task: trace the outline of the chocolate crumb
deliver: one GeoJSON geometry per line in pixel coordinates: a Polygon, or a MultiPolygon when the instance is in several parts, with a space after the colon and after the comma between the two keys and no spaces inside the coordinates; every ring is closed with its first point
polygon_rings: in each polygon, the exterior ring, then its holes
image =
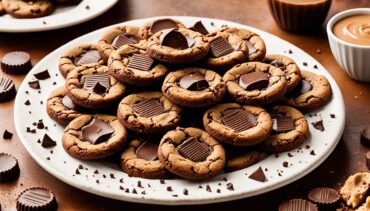
{"type": "Polygon", "coordinates": [[[303,66],[307,66],[308,65],[307,62],[303,62],[303,66]]]}
{"type": "Polygon", "coordinates": [[[124,190],[124,187],[123,186],[119,186],[120,191],[121,190],[124,190]]]}
{"type": "Polygon", "coordinates": [[[92,173],[97,174],[99,174],[99,172],[100,171],[96,170],[92,173]]]}
{"type": "Polygon", "coordinates": [[[313,69],[318,69],[318,66],[316,65],[312,66],[315,68],[313,69]]]}
{"type": "Polygon", "coordinates": [[[3,138],[4,140],[8,140],[12,139],[13,135],[12,133],[7,130],[5,130],[3,134],[3,138]]]}
{"type": "Polygon", "coordinates": [[[171,186],[167,186],[167,190],[168,192],[172,192],[173,191],[171,186]]]}
{"type": "Polygon", "coordinates": [[[90,6],[88,5],[86,5],[85,9],[88,10],[90,9],[90,6]]]}
{"type": "Polygon", "coordinates": [[[140,193],[144,195],[146,194],[145,190],[140,193]]]}
{"type": "Polygon", "coordinates": [[[188,195],[188,190],[185,188],[183,191],[184,196],[185,195],[188,195]]]}
{"type": "Polygon", "coordinates": [[[336,118],[336,115],[334,114],[330,114],[331,119],[332,118],[336,118]]]}
{"type": "Polygon", "coordinates": [[[177,194],[175,194],[171,196],[175,197],[179,197],[178,196],[177,194]]]}
{"type": "Polygon", "coordinates": [[[286,154],[289,156],[287,157],[292,157],[294,156],[290,153],[286,154]]]}
{"type": "Polygon", "coordinates": [[[212,192],[210,186],[208,184],[206,187],[206,191],[208,192],[212,192]]]}
{"type": "Polygon", "coordinates": [[[37,123],[37,128],[40,129],[44,129],[45,126],[44,125],[42,121],[37,123]]]}
{"type": "Polygon", "coordinates": [[[45,158],[48,160],[50,160],[50,157],[45,158]]]}
{"type": "Polygon", "coordinates": [[[45,25],[47,24],[46,21],[41,22],[45,25]]]}
{"type": "Polygon", "coordinates": [[[122,178],[118,181],[121,183],[123,183],[123,178],[122,178]]]}
{"type": "Polygon", "coordinates": [[[325,130],[323,123],[323,120],[318,121],[314,122],[311,123],[314,128],[322,132],[325,130]]]}
{"type": "Polygon", "coordinates": [[[283,163],[283,167],[287,168],[289,164],[287,161],[284,161],[283,163]]]}
{"type": "Polygon", "coordinates": [[[78,169],[82,169],[81,170],[84,168],[82,164],[79,164],[78,169]]]}
{"type": "Polygon", "coordinates": [[[234,188],[232,183],[227,183],[227,189],[231,191],[234,191],[234,188]]]}
{"type": "Polygon", "coordinates": [[[45,134],[42,140],[42,144],[41,142],[42,147],[47,148],[51,147],[56,146],[56,142],[55,141],[51,139],[49,135],[45,134]]]}
{"type": "Polygon", "coordinates": [[[215,26],[214,22],[210,22],[211,27],[212,26],[215,26]]]}
{"type": "Polygon", "coordinates": [[[311,150],[310,154],[312,155],[316,155],[314,150],[311,150]]]}
{"type": "Polygon", "coordinates": [[[25,104],[27,106],[31,105],[30,101],[29,100],[25,101],[24,105],[25,104]]]}
{"type": "Polygon", "coordinates": [[[138,181],[137,183],[137,187],[142,188],[143,188],[141,181],[138,181]]]}
{"type": "Polygon", "coordinates": [[[165,180],[164,179],[160,179],[160,184],[165,184],[165,180]]]}
{"type": "Polygon", "coordinates": [[[102,178],[106,178],[106,175],[105,174],[101,175],[104,177],[102,178]]]}
{"type": "Polygon", "coordinates": [[[292,54],[293,52],[290,48],[288,51],[289,54],[292,54]]]}
{"type": "Polygon", "coordinates": [[[77,168],[75,172],[77,175],[80,175],[80,172],[77,168]]]}
{"type": "Polygon", "coordinates": [[[115,175],[112,173],[110,173],[110,178],[115,179],[115,175]]]}
{"type": "Polygon", "coordinates": [[[308,145],[305,145],[305,149],[310,149],[311,148],[310,145],[306,144],[308,145]]]}
{"type": "Polygon", "coordinates": [[[133,194],[137,194],[137,192],[135,188],[133,188],[132,192],[133,194]]]}
{"type": "Polygon", "coordinates": [[[216,192],[219,193],[222,191],[219,189],[217,189],[216,192]]]}
{"type": "Polygon", "coordinates": [[[226,181],[224,182],[228,181],[226,177],[223,177],[223,181],[226,181]]]}

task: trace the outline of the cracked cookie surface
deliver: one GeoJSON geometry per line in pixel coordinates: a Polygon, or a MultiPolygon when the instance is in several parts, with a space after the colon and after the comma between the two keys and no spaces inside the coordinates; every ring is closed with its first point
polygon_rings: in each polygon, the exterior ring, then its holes
{"type": "Polygon", "coordinates": [[[195,128],[179,128],[165,134],[162,139],[158,150],[158,154],[159,158],[169,171],[179,176],[192,180],[199,180],[208,179],[218,175],[222,170],[225,164],[225,152],[223,147],[218,141],[213,138],[206,132],[202,130],[195,128]],[[199,142],[206,145],[210,151],[207,157],[206,157],[201,161],[196,162],[185,157],[179,152],[179,146],[190,138],[195,138],[199,142]]]}
{"type": "MultiPolygon", "coordinates": [[[[236,103],[226,103],[217,105],[206,111],[203,117],[203,124],[207,132],[218,140],[230,144],[240,146],[246,146],[255,145],[261,142],[267,138],[272,128],[272,121],[270,116],[263,108],[251,106],[243,106],[236,103]],[[255,125],[254,125],[249,128],[245,128],[245,130],[239,131],[230,127],[226,125],[224,117],[228,111],[232,110],[234,109],[239,109],[242,111],[244,110],[251,113],[254,117],[256,121],[255,125]]],[[[241,124],[245,124],[244,120],[241,124]]]]}
{"type": "Polygon", "coordinates": [[[306,139],[308,138],[309,134],[309,129],[307,121],[302,113],[296,109],[288,106],[274,106],[271,111],[270,114],[273,119],[276,117],[288,117],[292,119],[293,123],[293,129],[289,131],[285,132],[272,132],[270,136],[263,142],[259,145],[259,149],[269,152],[279,152],[288,151],[294,149],[303,144],[306,139]]]}
{"type": "Polygon", "coordinates": [[[149,21],[139,28],[139,36],[143,39],[149,39],[152,35],[156,33],[158,29],[178,28],[186,28],[184,24],[177,20],[173,19],[159,19],[157,20],[149,21]],[[157,27],[157,29],[152,30],[153,23],[163,22],[164,21],[168,21],[173,23],[171,24],[170,24],[165,27],[157,27]]]}
{"type": "Polygon", "coordinates": [[[106,92],[102,93],[96,93],[83,88],[83,84],[82,80],[84,76],[88,76],[102,74],[108,74],[108,67],[100,65],[92,65],[88,66],[82,66],[75,69],[70,73],[66,79],[66,84],[67,94],[71,99],[74,103],[82,107],[92,109],[104,108],[109,107],[117,103],[121,100],[124,95],[125,91],[125,85],[116,79],[112,76],[109,76],[109,87],[106,92]]]}
{"type": "Polygon", "coordinates": [[[62,138],[62,144],[65,150],[72,156],[76,158],[85,160],[100,159],[109,156],[113,154],[122,148],[124,144],[127,137],[127,133],[126,130],[115,116],[105,115],[82,115],[69,123],[65,129],[62,138]],[[114,133],[110,136],[108,140],[98,144],[93,144],[88,141],[83,141],[81,131],[83,127],[89,124],[94,118],[101,120],[110,125],[114,129],[114,133]]]}
{"type": "Polygon", "coordinates": [[[177,106],[172,103],[160,92],[141,92],[143,93],[132,94],[125,97],[120,103],[118,107],[117,115],[120,120],[125,127],[129,129],[138,133],[163,133],[175,128],[178,126],[181,120],[180,111],[181,113],[181,108],[177,106]],[[144,110],[141,110],[141,114],[137,109],[136,110],[134,106],[144,102],[149,102],[148,105],[144,105],[144,110]],[[150,107],[153,105],[155,108],[150,107]]]}
{"type": "Polygon", "coordinates": [[[168,74],[165,79],[162,86],[162,91],[167,98],[172,102],[178,105],[186,107],[203,107],[211,105],[219,101],[224,97],[226,90],[226,84],[222,81],[222,77],[215,72],[210,70],[199,68],[185,68],[168,74]],[[201,75],[208,82],[208,86],[203,89],[197,90],[189,90],[184,88],[180,86],[180,81],[184,76],[188,76],[192,74],[195,75],[201,75]]]}
{"type": "Polygon", "coordinates": [[[32,1],[16,0],[2,0],[2,6],[7,13],[14,17],[19,18],[36,18],[46,16],[50,14],[54,11],[54,5],[51,1],[47,0],[36,0],[32,1]]]}

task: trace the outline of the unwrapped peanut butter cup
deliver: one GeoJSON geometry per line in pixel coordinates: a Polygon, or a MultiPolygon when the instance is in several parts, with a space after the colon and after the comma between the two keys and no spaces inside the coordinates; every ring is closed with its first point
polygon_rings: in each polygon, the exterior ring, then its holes
{"type": "Polygon", "coordinates": [[[17,202],[17,210],[20,211],[50,211],[57,210],[57,202],[54,194],[49,190],[45,188],[36,187],[32,187],[34,188],[27,189],[22,192],[18,197],[17,202]]]}
{"type": "Polygon", "coordinates": [[[20,171],[17,159],[15,158],[11,155],[4,153],[0,153],[0,183],[8,182],[16,180],[19,176],[20,171]]]}

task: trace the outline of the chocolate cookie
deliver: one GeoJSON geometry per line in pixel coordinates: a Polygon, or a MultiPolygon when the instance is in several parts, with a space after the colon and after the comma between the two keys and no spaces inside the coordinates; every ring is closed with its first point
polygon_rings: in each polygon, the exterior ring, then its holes
{"type": "Polygon", "coordinates": [[[237,35],[221,31],[217,31],[207,35],[208,41],[210,44],[210,54],[203,62],[206,68],[219,71],[226,71],[231,68],[235,65],[244,62],[248,61],[248,48],[247,43],[243,41],[241,37],[237,35]]]}
{"type": "Polygon", "coordinates": [[[136,139],[131,141],[121,154],[121,159],[120,163],[122,170],[130,176],[146,178],[151,179],[165,179],[170,177],[171,175],[166,169],[162,163],[158,159],[158,144],[156,144],[136,139]]]}
{"type": "Polygon", "coordinates": [[[243,41],[247,43],[248,49],[248,60],[251,61],[262,61],[265,56],[266,52],[266,47],[264,42],[262,38],[257,34],[251,31],[244,29],[242,29],[232,28],[227,27],[222,29],[219,31],[234,34],[242,38],[243,41]]]}
{"type": "Polygon", "coordinates": [[[368,172],[361,172],[350,176],[346,181],[343,186],[340,190],[340,195],[347,205],[353,208],[356,208],[362,204],[365,200],[370,190],[370,173],[368,172]]]}
{"type": "Polygon", "coordinates": [[[128,26],[118,26],[113,28],[109,30],[103,35],[98,43],[98,50],[100,55],[103,59],[103,60],[107,62],[110,54],[115,50],[119,48],[124,45],[134,44],[138,43],[141,39],[139,35],[139,27],[135,26],[131,26],[127,25],[128,26]]]}
{"type": "Polygon", "coordinates": [[[287,92],[289,92],[296,88],[299,84],[301,80],[301,74],[300,70],[298,66],[293,60],[288,57],[282,55],[272,54],[265,57],[263,62],[269,64],[273,65],[281,69],[285,73],[287,82],[287,92]]]}
{"type": "Polygon", "coordinates": [[[148,40],[147,51],[150,56],[160,61],[173,64],[191,63],[199,60],[206,56],[209,50],[209,44],[205,36],[200,33],[184,28],[178,29],[169,29],[160,31],[156,33],[148,40]]]}
{"type": "Polygon", "coordinates": [[[222,170],[225,164],[225,152],[223,146],[216,140],[204,131],[196,128],[179,128],[169,132],[164,135],[160,143],[158,150],[158,155],[160,160],[170,172],[184,178],[192,180],[202,180],[211,178],[218,175],[222,170]]]}
{"type": "Polygon", "coordinates": [[[281,69],[271,65],[258,62],[248,62],[237,65],[225,73],[223,77],[224,82],[226,82],[230,96],[236,101],[243,104],[258,105],[268,104],[277,100],[284,96],[287,88],[287,84],[284,73],[281,69]]]}
{"type": "Polygon", "coordinates": [[[26,0],[28,1],[20,0],[2,0],[2,5],[7,13],[16,18],[36,18],[44,16],[46,16],[52,13],[54,9],[54,5],[51,1],[47,0],[26,0]]]}
{"type": "Polygon", "coordinates": [[[330,84],[327,79],[323,76],[307,71],[301,71],[301,77],[302,79],[298,86],[291,93],[287,94],[285,102],[288,105],[296,108],[300,110],[305,112],[309,112],[317,109],[323,106],[330,100],[331,94],[331,88],[330,84]]]}
{"type": "Polygon", "coordinates": [[[66,125],[74,119],[82,115],[82,113],[78,110],[80,110],[76,104],[74,104],[72,100],[67,96],[67,92],[65,87],[64,86],[55,90],[48,96],[47,103],[46,107],[48,115],[54,120],[63,125],[66,125]]]}
{"type": "Polygon", "coordinates": [[[213,107],[206,112],[203,117],[203,123],[206,131],[211,135],[218,140],[229,144],[241,146],[246,146],[255,145],[261,142],[267,138],[272,128],[272,121],[270,115],[262,108],[250,106],[244,106],[234,103],[229,103],[225,104],[220,104],[213,107]]]}
{"type": "Polygon", "coordinates": [[[126,130],[115,116],[103,115],[82,115],[69,123],[66,128],[62,137],[62,143],[65,150],[72,156],[79,159],[87,160],[98,159],[110,156],[119,150],[123,147],[127,136],[126,130]]]}
{"type": "Polygon", "coordinates": [[[270,113],[273,123],[272,132],[270,136],[263,142],[259,146],[260,150],[271,152],[279,152],[291,150],[296,148],[301,145],[305,141],[309,134],[309,129],[307,121],[304,116],[301,112],[291,107],[287,106],[274,106],[270,113]]]}
{"type": "Polygon", "coordinates": [[[108,75],[108,67],[99,65],[90,65],[88,66],[82,66],[75,69],[69,73],[66,79],[66,84],[67,94],[70,99],[76,104],[82,107],[92,109],[104,108],[109,107],[119,102],[122,98],[124,94],[126,89],[124,84],[120,82],[112,76],[108,75]]]}
{"type": "Polygon", "coordinates": [[[88,65],[90,66],[94,66],[97,64],[105,64],[104,60],[101,57],[98,51],[99,48],[97,44],[81,44],[70,49],[63,53],[59,61],[59,70],[61,74],[65,77],[67,77],[68,73],[70,72],[77,67],[82,66],[88,65]]]}
{"type": "Polygon", "coordinates": [[[165,96],[172,102],[178,105],[186,107],[203,107],[208,106],[214,104],[222,99],[226,91],[226,84],[222,81],[222,77],[215,72],[210,70],[199,68],[186,68],[173,72],[169,73],[165,79],[162,87],[162,91],[165,96]]]}
{"type": "Polygon", "coordinates": [[[236,147],[229,145],[225,145],[226,159],[226,164],[224,168],[225,171],[230,172],[235,171],[246,168],[253,165],[257,163],[263,159],[263,156],[261,152],[244,147],[236,147]]]}
{"type": "Polygon", "coordinates": [[[163,95],[161,92],[144,92],[130,95],[124,98],[120,103],[118,109],[117,115],[120,120],[125,127],[136,132],[141,133],[163,133],[169,130],[176,128],[180,122],[181,118],[180,113],[181,109],[177,106],[173,104],[167,99],[163,95]]]}
{"type": "Polygon", "coordinates": [[[176,29],[183,28],[187,28],[179,21],[174,19],[170,19],[166,18],[167,19],[160,19],[152,21],[146,23],[140,28],[139,32],[139,36],[143,39],[148,39],[154,34],[162,30],[174,28],[176,29]]]}
{"type": "Polygon", "coordinates": [[[137,45],[125,45],[121,47],[117,50],[111,53],[108,63],[109,67],[109,73],[113,76],[119,80],[131,85],[136,86],[149,86],[161,83],[168,72],[168,68],[164,65],[156,61],[148,55],[145,48],[146,46],[146,41],[141,41],[141,43],[137,45]]]}

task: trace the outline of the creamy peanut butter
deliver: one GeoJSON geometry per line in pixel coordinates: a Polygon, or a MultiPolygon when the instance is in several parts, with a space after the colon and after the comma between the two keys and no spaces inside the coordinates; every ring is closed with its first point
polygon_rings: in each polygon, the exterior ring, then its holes
{"type": "Polygon", "coordinates": [[[370,46],[370,15],[356,15],[352,16],[349,16],[342,19],[335,24],[333,28],[333,32],[336,36],[342,40],[355,44],[361,45],[370,46]]]}

